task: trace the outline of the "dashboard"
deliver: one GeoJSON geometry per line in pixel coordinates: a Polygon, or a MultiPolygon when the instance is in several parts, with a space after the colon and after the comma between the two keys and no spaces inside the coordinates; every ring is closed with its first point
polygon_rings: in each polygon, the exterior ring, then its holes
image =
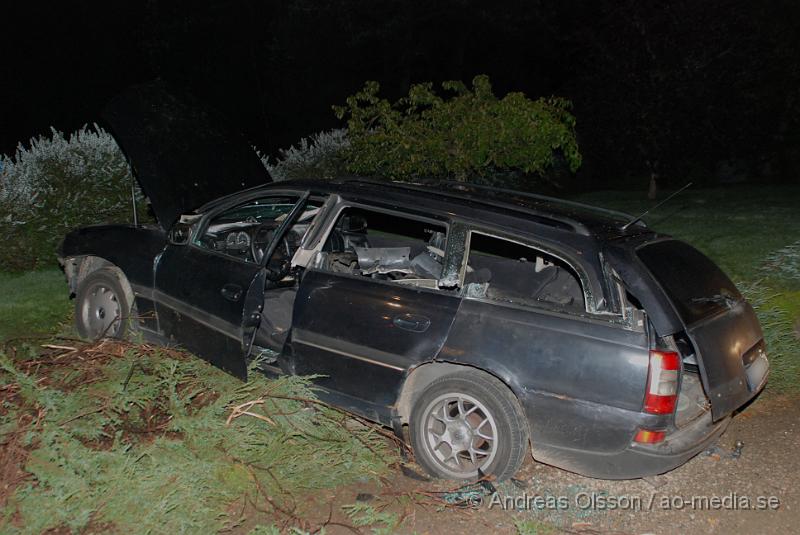
{"type": "Polygon", "coordinates": [[[253,236],[259,226],[258,221],[250,222],[225,223],[219,224],[209,226],[198,241],[199,245],[212,250],[252,260],[252,256],[250,250],[253,236]]]}
{"type": "MultiPolygon", "coordinates": [[[[268,249],[277,230],[294,207],[295,203],[277,202],[255,201],[229,210],[219,215],[209,223],[200,236],[195,239],[195,245],[245,261],[259,263],[268,249]]],[[[270,262],[284,262],[290,259],[299,246],[302,238],[320,209],[318,203],[309,203],[293,225],[286,233],[277,247],[270,262]]]]}
{"type": "MultiPolygon", "coordinates": [[[[252,262],[256,261],[253,254],[253,248],[264,250],[272,237],[271,233],[265,234],[262,231],[255,248],[253,242],[256,238],[256,234],[263,225],[257,221],[245,221],[241,222],[213,224],[208,227],[203,235],[198,241],[198,245],[243,260],[252,262]]],[[[282,261],[294,253],[299,246],[302,237],[309,225],[300,223],[295,225],[287,232],[282,246],[277,247],[273,259],[282,261]]]]}

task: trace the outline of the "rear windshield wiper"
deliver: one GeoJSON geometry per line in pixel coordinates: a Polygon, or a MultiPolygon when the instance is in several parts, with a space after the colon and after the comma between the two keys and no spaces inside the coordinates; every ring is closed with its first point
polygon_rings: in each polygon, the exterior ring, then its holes
{"type": "Polygon", "coordinates": [[[716,294],[708,297],[697,297],[691,298],[691,302],[696,303],[715,303],[722,304],[728,307],[728,308],[732,308],[738,301],[734,297],[720,294],[716,294]]]}

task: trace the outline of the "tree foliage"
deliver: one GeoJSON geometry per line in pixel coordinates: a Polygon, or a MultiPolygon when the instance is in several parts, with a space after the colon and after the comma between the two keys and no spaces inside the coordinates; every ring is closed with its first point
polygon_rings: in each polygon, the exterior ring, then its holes
{"type": "Polygon", "coordinates": [[[362,90],[347,98],[345,105],[334,107],[337,117],[347,120],[351,145],[345,152],[350,172],[360,175],[374,175],[397,179],[433,177],[453,178],[461,181],[496,177],[508,171],[519,171],[529,179],[543,176],[561,157],[573,172],[582,164],[575,133],[575,117],[570,113],[571,103],[566,99],[553,97],[530,100],[521,92],[512,92],[501,98],[495,97],[488,76],[480,75],[473,79],[471,88],[458,81],[442,82],[442,88],[453,95],[448,98],[437,95],[431,82],[412,85],[407,95],[393,103],[379,96],[380,85],[373,81],[367,82],[362,90]]]}

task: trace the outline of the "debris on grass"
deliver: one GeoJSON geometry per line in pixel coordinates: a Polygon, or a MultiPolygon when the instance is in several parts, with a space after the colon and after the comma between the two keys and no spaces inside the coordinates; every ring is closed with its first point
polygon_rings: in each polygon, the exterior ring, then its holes
{"type": "Polygon", "coordinates": [[[9,432],[3,433],[0,439],[0,510],[4,509],[19,485],[31,475],[23,469],[28,457],[29,451],[22,443],[22,438],[30,426],[35,426],[36,422],[26,413],[17,417],[16,428],[9,432]]]}
{"type": "Polygon", "coordinates": [[[454,505],[458,507],[476,507],[482,504],[485,496],[489,496],[498,491],[489,481],[484,479],[475,483],[471,483],[450,491],[440,492],[433,494],[448,504],[454,505]]]}
{"type": "Polygon", "coordinates": [[[361,502],[343,506],[342,508],[353,523],[355,527],[371,527],[373,534],[391,533],[398,528],[402,520],[396,513],[389,512],[379,507],[361,502]]]}
{"type": "Polygon", "coordinates": [[[311,491],[348,483],[358,478],[380,478],[395,460],[395,447],[383,429],[326,406],[317,399],[307,378],[291,377],[269,380],[256,373],[246,385],[205,363],[173,349],[108,340],[88,344],[72,339],[12,341],[0,355],[0,473],[4,486],[0,494],[0,532],[11,527],[24,533],[41,533],[51,529],[79,531],[108,522],[122,532],[184,532],[215,531],[241,524],[243,511],[256,512],[283,531],[295,528],[308,531],[325,527],[307,525],[297,512],[298,503],[311,491]]]}

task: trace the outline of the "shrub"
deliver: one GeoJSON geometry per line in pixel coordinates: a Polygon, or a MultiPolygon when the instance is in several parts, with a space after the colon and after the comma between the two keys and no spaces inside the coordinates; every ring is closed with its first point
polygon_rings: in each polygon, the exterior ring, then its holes
{"type": "Polygon", "coordinates": [[[343,129],[335,129],[327,132],[320,132],[300,140],[296,148],[293,144],[290,148],[280,150],[280,156],[275,164],[271,164],[268,157],[261,156],[262,161],[274,180],[281,181],[292,179],[329,179],[347,175],[343,151],[350,146],[347,130],[343,129]]]}
{"type": "Polygon", "coordinates": [[[76,345],[70,359],[20,346],[12,358],[0,352],[0,388],[6,392],[0,418],[0,434],[5,442],[17,445],[20,456],[3,459],[3,468],[17,466],[26,477],[19,481],[4,480],[10,505],[0,509],[0,533],[86,532],[153,533],[200,533],[234,529],[245,519],[243,507],[270,513],[270,519],[289,522],[297,500],[313,496],[314,490],[385,476],[389,464],[397,461],[389,444],[376,427],[359,423],[349,416],[319,403],[307,377],[285,377],[272,381],[255,372],[244,384],[199,359],[189,359],[173,350],[105,341],[95,345],[76,345]]]}
{"type": "Polygon", "coordinates": [[[67,136],[53,128],[51,135],[32,138],[27,148],[20,143],[13,157],[3,155],[0,160],[0,231],[7,242],[0,256],[0,269],[8,270],[34,269],[54,262],[55,249],[64,234],[75,227],[92,223],[131,221],[130,194],[130,170],[122,153],[112,136],[95,125],[83,128],[67,136]]]}
{"type": "Polygon", "coordinates": [[[380,88],[378,82],[367,82],[362,90],[347,98],[346,105],[333,107],[339,119],[347,118],[350,146],[344,151],[350,172],[360,175],[374,175],[397,179],[408,179],[432,177],[484,182],[517,180],[515,186],[530,186],[546,177],[547,172],[562,159],[573,173],[582,163],[575,135],[575,119],[570,112],[571,102],[555,97],[530,100],[523,93],[513,92],[500,99],[494,96],[488,76],[482,75],[474,78],[471,90],[459,81],[444,82],[441,87],[454,95],[447,100],[434,93],[431,83],[413,85],[407,96],[393,103],[377,96],[380,88]]]}

